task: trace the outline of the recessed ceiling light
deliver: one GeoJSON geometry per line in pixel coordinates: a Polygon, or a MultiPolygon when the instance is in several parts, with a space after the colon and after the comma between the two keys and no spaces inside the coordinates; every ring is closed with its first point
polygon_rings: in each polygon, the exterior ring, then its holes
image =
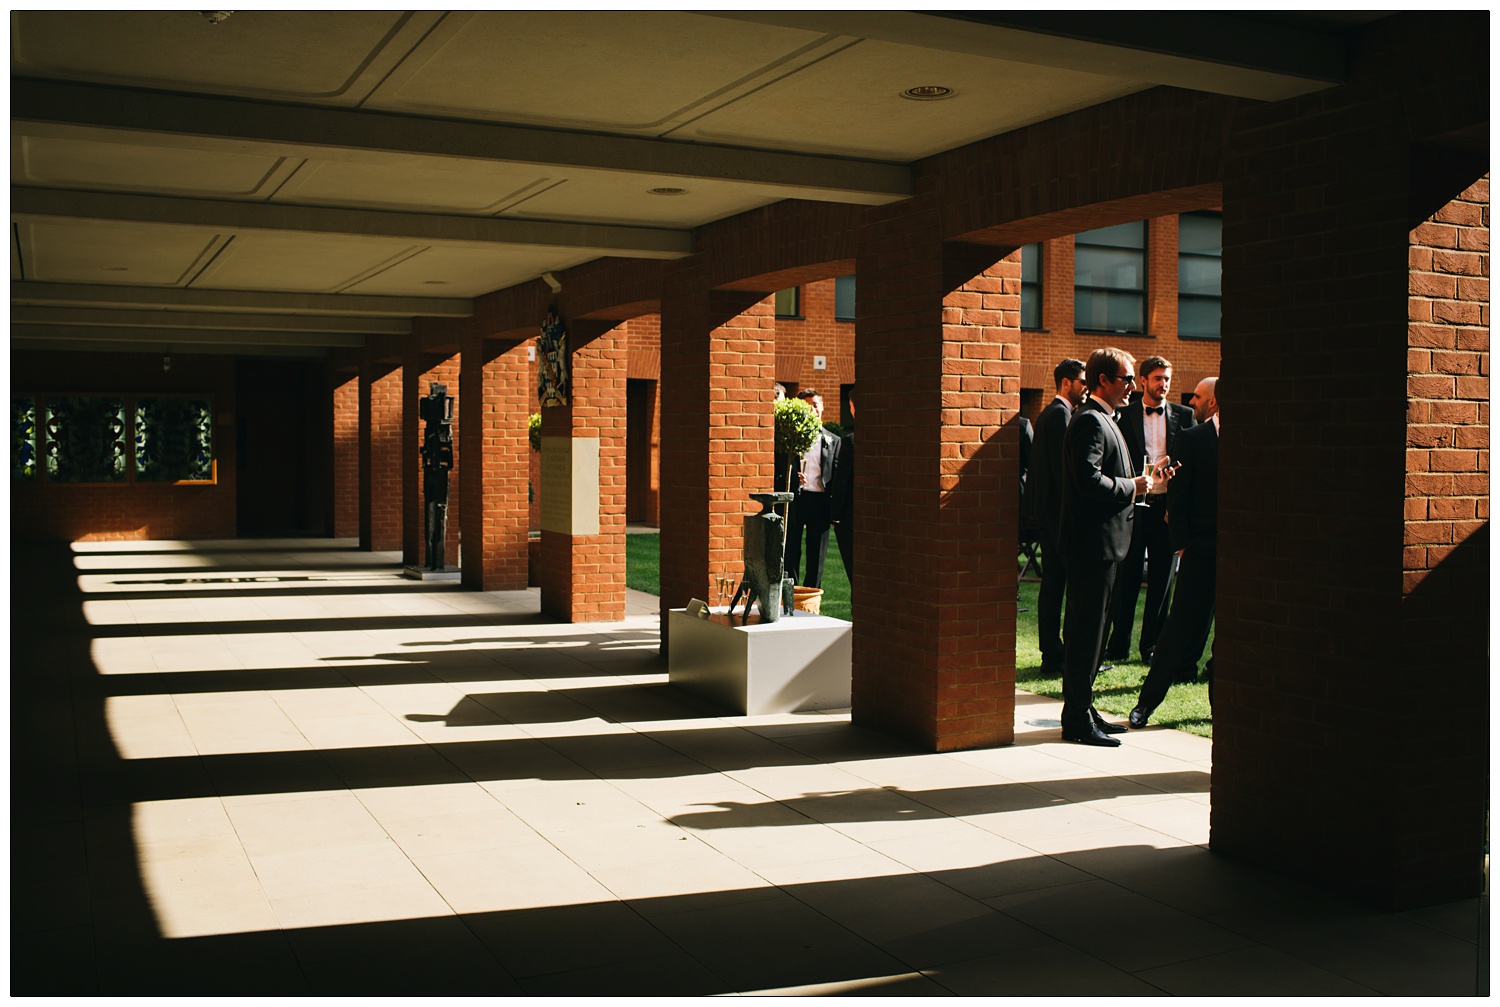
{"type": "Polygon", "coordinates": [[[101,268],[105,271],[128,271],[128,267],[115,265],[113,266],[104,266],[101,268]]]}
{"type": "Polygon", "coordinates": [[[665,196],[672,196],[684,194],[688,191],[682,188],[672,187],[656,187],[647,191],[650,194],[665,196]]]}
{"type": "Polygon", "coordinates": [[[925,85],[910,88],[902,92],[903,97],[915,100],[936,100],[951,97],[955,92],[950,88],[938,85],[925,85]]]}

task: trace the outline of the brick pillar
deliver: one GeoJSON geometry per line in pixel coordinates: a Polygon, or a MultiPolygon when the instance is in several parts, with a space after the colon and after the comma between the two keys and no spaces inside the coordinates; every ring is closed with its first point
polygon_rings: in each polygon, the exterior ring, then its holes
{"type": "Polygon", "coordinates": [[[360,382],[357,373],[335,372],[331,391],[333,448],[332,453],[332,536],[338,538],[357,538],[360,533],[360,505],[361,405],[360,382]]]}
{"type": "MultiPolygon", "coordinates": [[[[1478,893],[1485,838],[1487,572],[1484,424],[1487,420],[1487,185],[1471,185],[1479,173],[1410,146],[1392,124],[1417,115],[1404,95],[1361,94],[1352,86],[1245,112],[1238,118],[1224,185],[1224,314],[1220,518],[1212,847],[1396,909],[1478,893]],[[1430,175],[1448,175],[1436,200],[1430,175]]],[[[1383,66],[1368,88],[1388,87],[1383,66]]]]}
{"type": "Polygon", "coordinates": [[[1019,329],[1020,255],[995,262],[1010,249],[947,245],[937,239],[934,215],[906,205],[878,214],[861,235],[857,312],[859,401],[856,483],[860,566],[855,575],[853,715],[856,722],[940,751],[1008,743],[1014,739],[1015,622],[1018,487],[1019,329]]]}
{"type": "MultiPolygon", "coordinates": [[[[450,396],[457,397],[459,378],[458,356],[438,357],[431,354],[412,353],[403,358],[402,369],[403,401],[404,405],[402,463],[402,540],[403,564],[422,565],[426,563],[426,526],[424,472],[420,451],[427,426],[420,417],[420,401],[428,395],[431,383],[436,382],[445,385],[450,396]]],[[[455,413],[453,428],[454,438],[454,468],[449,474],[449,492],[444,556],[446,565],[457,566],[458,562],[457,417],[455,413]]]]}
{"type": "Polygon", "coordinates": [[[547,452],[570,446],[574,464],[558,483],[549,481],[545,488],[539,577],[542,613],[567,622],[619,621],[625,617],[625,468],[627,340],[623,327],[605,328],[598,322],[571,321],[568,327],[573,349],[571,353],[571,393],[569,406],[543,407],[543,468],[553,475],[562,470],[547,466],[547,452]],[[575,505],[571,514],[572,532],[552,525],[554,495],[571,492],[575,505]],[[590,466],[582,463],[597,451],[597,485],[590,478],[590,466]],[[597,514],[577,502],[591,499],[597,488],[597,514]]]}
{"type": "Polygon", "coordinates": [[[400,403],[400,373],[389,363],[367,359],[361,361],[359,379],[359,530],[360,548],[368,552],[400,549],[401,492],[400,449],[401,424],[400,403]]]}
{"type": "Polygon", "coordinates": [[[401,360],[401,396],[403,405],[401,459],[401,546],[404,565],[420,565],[424,560],[424,532],[422,486],[422,464],[419,451],[422,443],[422,427],[419,402],[424,393],[422,353],[409,351],[401,360]]]}
{"type": "Polygon", "coordinates": [[[739,576],[743,566],[743,516],[757,511],[747,494],[772,488],[773,432],[774,300],[757,294],[693,289],[692,273],[685,271],[671,275],[661,317],[661,496],[668,501],[660,545],[662,634],[664,651],[668,644],[666,613],[696,597],[710,601],[714,576],[739,576]]]}
{"type": "Polygon", "coordinates": [[[527,467],[528,365],[524,346],[512,347],[500,354],[480,337],[468,337],[461,346],[456,439],[464,468],[458,479],[462,541],[461,569],[463,585],[474,590],[521,590],[527,587],[527,467]]]}

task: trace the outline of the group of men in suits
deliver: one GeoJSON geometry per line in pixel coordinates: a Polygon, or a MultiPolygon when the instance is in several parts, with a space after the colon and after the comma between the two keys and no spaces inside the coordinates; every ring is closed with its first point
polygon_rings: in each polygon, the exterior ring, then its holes
{"type": "MultiPolygon", "coordinates": [[[[1175,641],[1162,655],[1162,667],[1172,660],[1175,677],[1201,627],[1202,638],[1192,657],[1194,671],[1208,630],[1200,604],[1184,606],[1183,629],[1174,636],[1161,628],[1177,617],[1162,618],[1177,556],[1172,521],[1182,509],[1181,525],[1202,528],[1205,519],[1188,515],[1217,504],[1203,495],[1200,479],[1216,479],[1216,440],[1213,466],[1203,466],[1201,437],[1195,441],[1194,467],[1210,468],[1187,481],[1188,496],[1175,489],[1183,437],[1194,425],[1198,396],[1193,410],[1167,402],[1172,364],[1157,356],[1145,359],[1138,375],[1132,355],[1109,346],[1095,351],[1087,363],[1066,359],[1053,370],[1057,394],[1037,420],[1032,468],[1023,495],[1023,517],[1037,525],[1045,559],[1038,603],[1038,631],[1044,674],[1061,675],[1064,695],[1062,726],[1064,740],[1113,748],[1126,728],[1106,721],[1093,706],[1091,687],[1104,657],[1128,646],[1143,566],[1149,560],[1146,621],[1141,642],[1142,653],[1154,658],[1158,637],[1175,641]],[[1131,391],[1144,384],[1141,404],[1131,409],[1131,391]]],[[[1173,679],[1158,678],[1131,717],[1132,726],[1143,726],[1173,679]]],[[[1202,592],[1202,560],[1193,564],[1192,591],[1202,592]]]]}

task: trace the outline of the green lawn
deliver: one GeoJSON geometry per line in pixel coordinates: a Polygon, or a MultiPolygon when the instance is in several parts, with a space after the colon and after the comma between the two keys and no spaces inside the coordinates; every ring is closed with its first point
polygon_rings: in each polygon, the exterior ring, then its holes
{"type": "MultiPolygon", "coordinates": [[[[1040,655],[1036,641],[1036,601],[1039,584],[1029,580],[1019,585],[1021,611],[1017,617],[1017,685],[1028,691],[1061,699],[1061,679],[1040,676],[1040,655]]],[[[1173,686],[1166,699],[1153,716],[1151,723],[1211,738],[1212,724],[1206,682],[1173,686]]],[[[1127,662],[1099,675],[1094,686],[1096,708],[1123,719],[1133,707],[1149,667],[1139,662],[1127,662]]],[[[634,589],[659,595],[659,536],[655,534],[627,534],[627,584],[634,589]]],[[[850,588],[835,541],[831,541],[823,581],[822,615],[851,620],[850,588]]],[[[1141,609],[1138,605],[1136,630],[1133,640],[1138,640],[1141,609]]]]}

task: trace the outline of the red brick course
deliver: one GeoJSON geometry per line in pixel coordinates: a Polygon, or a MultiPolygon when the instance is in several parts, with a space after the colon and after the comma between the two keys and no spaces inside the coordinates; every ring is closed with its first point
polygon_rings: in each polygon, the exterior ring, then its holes
{"type": "Polygon", "coordinates": [[[518,590],[527,587],[528,569],[526,514],[528,457],[527,418],[531,401],[530,374],[524,344],[491,344],[481,336],[467,336],[462,343],[458,395],[457,449],[464,468],[457,475],[462,553],[460,562],[464,586],[479,590],[518,590]]]}

